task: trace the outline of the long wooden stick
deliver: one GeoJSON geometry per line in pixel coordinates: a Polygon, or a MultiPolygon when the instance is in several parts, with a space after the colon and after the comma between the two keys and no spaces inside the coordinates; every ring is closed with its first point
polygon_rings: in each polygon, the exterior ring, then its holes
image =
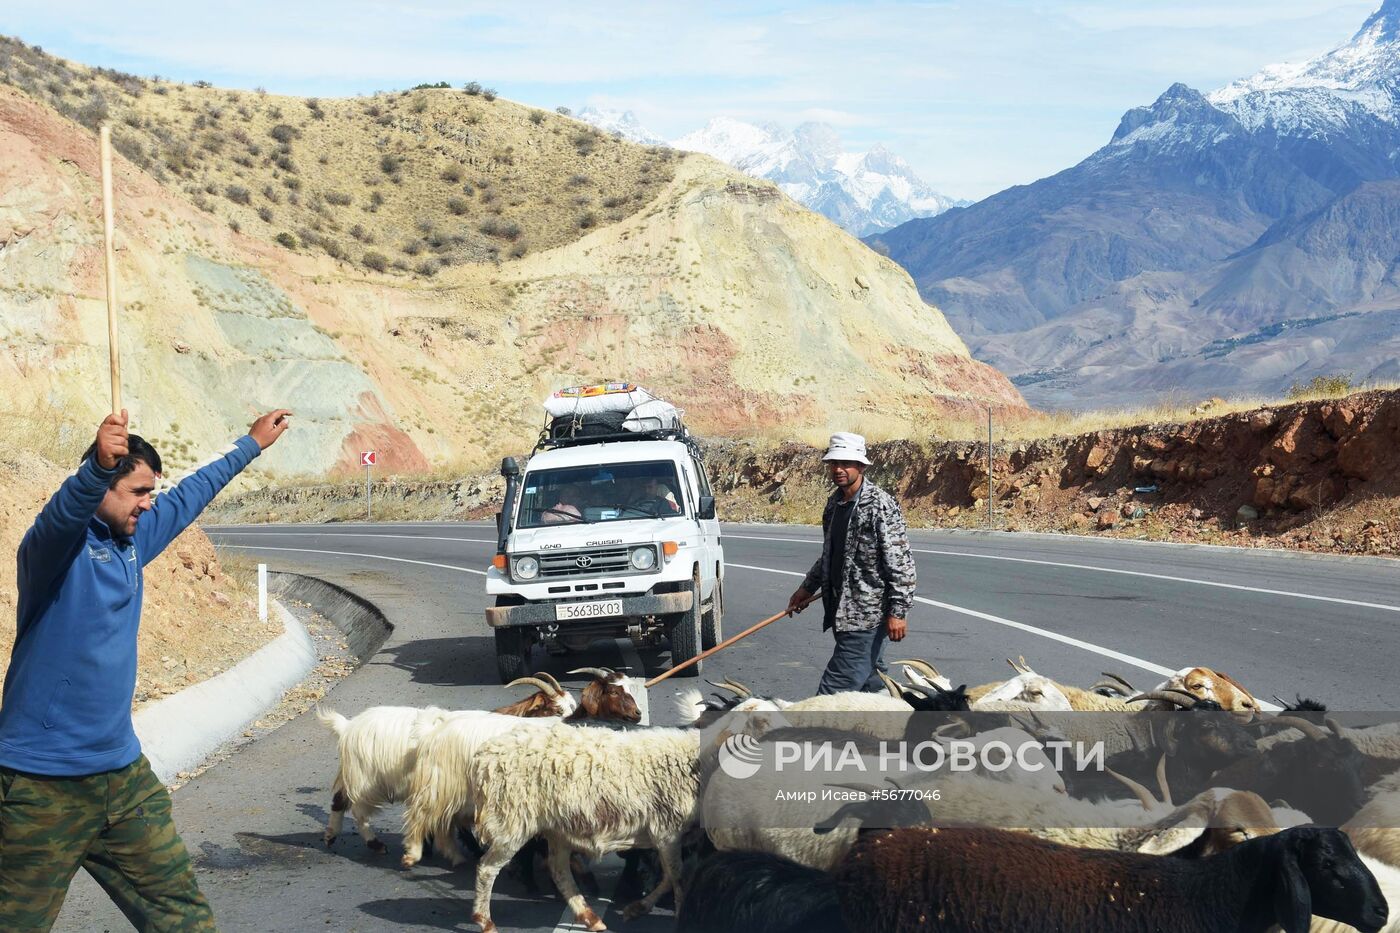
{"type": "Polygon", "coordinates": [[[112,414],[120,414],[122,406],[117,321],[117,299],[116,268],[114,250],[114,221],[110,124],[104,123],[99,127],[101,180],[105,247],[105,268],[112,414]]]}
{"type": "MultiPolygon", "coordinates": [[[[649,688],[685,669],[749,636],[768,625],[792,614],[794,610],[784,610],[721,642],[712,648],[704,651],[645,682],[644,687],[649,688]]],[[[819,593],[800,603],[797,608],[802,608],[821,598],[819,593]]]]}

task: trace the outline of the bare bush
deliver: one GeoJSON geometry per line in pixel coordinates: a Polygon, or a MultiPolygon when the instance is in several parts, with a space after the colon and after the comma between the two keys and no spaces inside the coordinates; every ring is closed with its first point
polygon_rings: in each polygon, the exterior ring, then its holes
{"type": "Polygon", "coordinates": [[[386,271],[389,265],[389,259],[380,253],[375,251],[367,251],[362,258],[362,263],[365,267],[377,272],[382,273],[386,271]]]}
{"type": "Polygon", "coordinates": [[[249,191],[246,187],[232,185],[225,188],[225,195],[227,199],[237,204],[248,205],[251,203],[251,195],[249,191]]]}

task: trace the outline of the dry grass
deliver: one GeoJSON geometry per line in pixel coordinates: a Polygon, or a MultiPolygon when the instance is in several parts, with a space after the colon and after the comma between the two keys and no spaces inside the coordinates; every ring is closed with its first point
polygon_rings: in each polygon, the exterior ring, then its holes
{"type": "Polygon", "coordinates": [[[586,232],[582,217],[592,215],[592,224],[623,219],[649,201],[672,176],[673,151],[622,143],[579,121],[478,93],[436,88],[378,93],[358,99],[297,98],[148,79],[64,61],[14,39],[0,37],[0,78],[93,130],[102,119],[111,122],[114,146],[125,158],[237,231],[305,252],[322,252],[363,269],[424,278],[453,263],[494,261],[572,242],[586,232]],[[592,208],[605,203],[612,206],[601,214],[592,208]]]}

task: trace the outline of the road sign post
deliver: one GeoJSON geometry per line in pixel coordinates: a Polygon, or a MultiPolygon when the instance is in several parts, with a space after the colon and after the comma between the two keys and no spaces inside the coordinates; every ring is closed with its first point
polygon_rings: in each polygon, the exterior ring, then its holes
{"type": "Polygon", "coordinates": [[[365,485],[366,517],[367,522],[372,521],[371,484],[371,471],[377,460],[376,452],[371,450],[361,452],[361,462],[366,471],[365,485]]]}

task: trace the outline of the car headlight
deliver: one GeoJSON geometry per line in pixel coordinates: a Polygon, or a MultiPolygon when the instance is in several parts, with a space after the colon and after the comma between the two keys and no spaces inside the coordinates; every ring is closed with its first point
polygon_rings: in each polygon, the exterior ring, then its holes
{"type": "Polygon", "coordinates": [[[535,578],[539,572],[539,563],[537,558],[530,556],[526,556],[516,559],[514,565],[514,574],[517,579],[528,580],[535,578]]]}
{"type": "Polygon", "coordinates": [[[649,547],[641,547],[633,549],[630,553],[630,563],[633,568],[638,571],[647,571],[653,568],[656,563],[655,551],[649,547]]]}

